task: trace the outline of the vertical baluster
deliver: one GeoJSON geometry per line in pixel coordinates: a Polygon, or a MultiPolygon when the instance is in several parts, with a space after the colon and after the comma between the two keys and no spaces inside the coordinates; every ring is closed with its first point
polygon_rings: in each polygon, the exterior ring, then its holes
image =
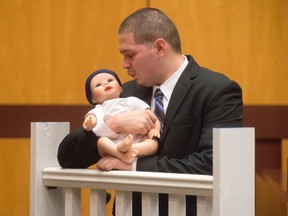
{"type": "Polygon", "coordinates": [[[99,190],[91,189],[90,192],[90,216],[105,216],[106,214],[106,190],[99,190]]]}
{"type": "Polygon", "coordinates": [[[185,216],[186,214],[186,196],[184,195],[173,194],[169,194],[169,211],[168,211],[170,216],[175,216],[173,215],[181,216],[185,216]]]}
{"type": "Polygon", "coordinates": [[[79,216],[81,212],[80,197],[80,189],[70,188],[64,188],[65,198],[65,216],[79,216]]]}
{"type": "Polygon", "coordinates": [[[203,196],[197,196],[197,216],[212,216],[213,208],[213,198],[211,197],[205,196],[207,197],[203,196]]]}
{"type": "Polygon", "coordinates": [[[143,191],[142,196],[142,215],[158,216],[159,214],[159,208],[158,193],[144,193],[143,191]]]}
{"type": "Polygon", "coordinates": [[[127,216],[132,215],[132,192],[126,191],[116,191],[116,215],[119,216],[127,216]]]}

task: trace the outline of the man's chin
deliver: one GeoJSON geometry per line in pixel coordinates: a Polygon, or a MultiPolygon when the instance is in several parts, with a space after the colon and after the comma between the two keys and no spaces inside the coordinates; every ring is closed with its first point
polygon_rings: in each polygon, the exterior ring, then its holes
{"type": "Polygon", "coordinates": [[[153,85],[149,83],[143,82],[139,82],[137,79],[136,82],[139,86],[140,85],[146,87],[153,87],[153,85]]]}

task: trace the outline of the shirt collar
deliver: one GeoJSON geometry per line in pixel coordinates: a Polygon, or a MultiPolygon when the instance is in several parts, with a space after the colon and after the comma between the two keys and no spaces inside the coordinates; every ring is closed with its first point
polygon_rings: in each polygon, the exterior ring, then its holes
{"type": "Polygon", "coordinates": [[[177,69],[173,75],[166,80],[161,86],[154,86],[153,89],[153,96],[155,91],[158,87],[162,91],[164,95],[164,99],[168,102],[169,102],[173,91],[176,84],[179,78],[184,70],[188,64],[188,60],[186,56],[183,55],[184,59],[184,60],[181,66],[177,69]]]}

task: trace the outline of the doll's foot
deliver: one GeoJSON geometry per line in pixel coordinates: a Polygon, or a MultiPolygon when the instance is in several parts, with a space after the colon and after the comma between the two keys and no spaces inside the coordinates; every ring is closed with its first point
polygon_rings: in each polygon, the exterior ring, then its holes
{"type": "Polygon", "coordinates": [[[120,152],[124,153],[128,152],[132,145],[132,143],[134,138],[132,134],[129,134],[122,142],[117,145],[117,150],[120,152]]]}
{"type": "Polygon", "coordinates": [[[128,163],[132,163],[135,158],[136,158],[139,153],[139,151],[138,150],[134,148],[130,148],[127,152],[123,153],[119,153],[122,155],[118,158],[120,159],[124,162],[128,163]]]}

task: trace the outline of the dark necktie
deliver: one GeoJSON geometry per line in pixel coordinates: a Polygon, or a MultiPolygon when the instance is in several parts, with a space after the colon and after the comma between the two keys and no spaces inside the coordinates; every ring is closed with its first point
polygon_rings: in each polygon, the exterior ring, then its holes
{"type": "Polygon", "coordinates": [[[156,89],[154,96],[155,98],[155,108],[154,112],[160,121],[161,125],[161,133],[163,129],[164,119],[164,113],[163,98],[163,94],[161,90],[160,89],[156,89]]]}

